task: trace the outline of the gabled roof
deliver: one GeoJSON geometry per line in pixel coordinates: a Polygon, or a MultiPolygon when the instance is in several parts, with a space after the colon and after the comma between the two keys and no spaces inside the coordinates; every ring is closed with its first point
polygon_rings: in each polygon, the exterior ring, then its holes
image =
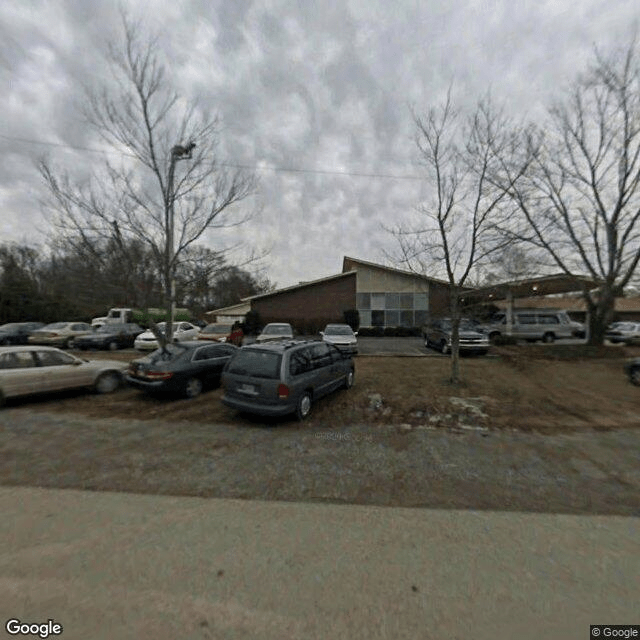
{"type": "Polygon", "coordinates": [[[241,314],[248,312],[250,309],[250,303],[244,301],[237,304],[226,307],[220,308],[205,312],[205,315],[219,314],[221,315],[228,314],[233,315],[234,313],[241,314]]]}
{"type": "Polygon", "coordinates": [[[244,298],[243,301],[250,301],[272,296],[314,285],[342,278],[355,276],[355,271],[348,271],[350,272],[342,273],[310,281],[301,282],[296,285],[294,285],[273,291],[244,298]]]}
{"type": "Polygon", "coordinates": [[[357,265],[360,264],[369,268],[373,268],[416,278],[418,278],[437,283],[449,286],[449,282],[429,276],[426,276],[415,272],[404,270],[354,258],[348,256],[344,256],[343,261],[343,272],[347,273],[352,271],[354,267],[348,268],[348,262],[355,264],[357,269],[357,265]]]}

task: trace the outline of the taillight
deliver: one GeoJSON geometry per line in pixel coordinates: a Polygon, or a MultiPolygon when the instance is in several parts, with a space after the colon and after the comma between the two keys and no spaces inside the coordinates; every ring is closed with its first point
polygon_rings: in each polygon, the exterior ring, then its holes
{"type": "Polygon", "coordinates": [[[173,372],[155,371],[149,371],[145,374],[147,378],[154,380],[165,380],[170,378],[173,376],[173,372]]]}
{"type": "Polygon", "coordinates": [[[279,399],[284,399],[288,398],[290,391],[288,386],[284,384],[280,383],[278,387],[277,391],[279,399]]]}

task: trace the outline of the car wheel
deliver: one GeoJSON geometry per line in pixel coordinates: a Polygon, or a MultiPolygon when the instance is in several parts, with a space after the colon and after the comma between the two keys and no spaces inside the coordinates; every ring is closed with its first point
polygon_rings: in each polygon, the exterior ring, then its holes
{"type": "Polygon", "coordinates": [[[114,372],[108,372],[100,375],[96,381],[95,386],[96,392],[100,394],[112,393],[120,386],[121,380],[120,376],[114,372]]]}
{"type": "Polygon", "coordinates": [[[202,382],[199,378],[195,377],[191,377],[186,381],[184,389],[184,395],[189,399],[197,397],[201,393],[202,389],[202,382]]]}
{"type": "Polygon", "coordinates": [[[489,335],[489,340],[494,346],[499,339],[501,335],[499,332],[494,332],[489,335]]]}
{"type": "Polygon", "coordinates": [[[349,389],[353,386],[354,382],[354,372],[351,368],[347,374],[345,378],[344,387],[345,389],[349,389]]]}
{"type": "Polygon", "coordinates": [[[555,335],[550,332],[548,332],[543,335],[542,342],[547,344],[552,343],[553,343],[555,339],[555,335]]]}
{"type": "Polygon", "coordinates": [[[443,355],[447,355],[449,351],[449,348],[446,342],[444,341],[442,341],[440,345],[440,348],[441,352],[443,355]]]}
{"type": "Polygon", "coordinates": [[[308,392],[304,392],[299,399],[296,408],[296,416],[300,421],[305,420],[308,416],[311,410],[312,402],[311,394],[308,392]]]}
{"type": "Polygon", "coordinates": [[[118,349],[118,345],[117,342],[113,341],[112,341],[108,344],[108,348],[110,351],[114,351],[118,349]]]}
{"type": "Polygon", "coordinates": [[[633,367],[629,372],[629,378],[632,384],[637,385],[635,386],[640,386],[640,367],[633,367]]]}

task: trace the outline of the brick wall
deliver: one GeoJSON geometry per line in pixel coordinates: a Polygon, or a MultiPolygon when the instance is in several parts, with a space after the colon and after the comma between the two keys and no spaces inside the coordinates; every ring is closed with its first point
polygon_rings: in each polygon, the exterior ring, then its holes
{"type": "Polygon", "coordinates": [[[299,331],[305,333],[305,324],[314,323],[325,324],[329,322],[344,322],[343,311],[356,308],[356,276],[354,272],[333,280],[329,280],[252,300],[252,309],[258,312],[263,323],[276,322],[289,322],[299,331]]]}

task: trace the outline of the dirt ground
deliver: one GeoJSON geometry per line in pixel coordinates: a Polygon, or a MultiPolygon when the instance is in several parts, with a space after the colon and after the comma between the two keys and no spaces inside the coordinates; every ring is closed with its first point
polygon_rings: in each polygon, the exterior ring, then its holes
{"type": "MultiPolygon", "coordinates": [[[[640,426],[640,389],[631,385],[622,370],[624,359],[640,353],[640,348],[605,347],[588,353],[591,357],[585,358],[585,347],[528,347],[494,348],[493,357],[462,358],[463,384],[455,388],[448,382],[450,363],[448,358],[374,357],[361,356],[356,359],[356,384],[352,390],[334,394],[317,402],[304,428],[332,427],[350,424],[394,424],[427,425],[449,428],[462,424],[495,430],[506,429],[531,430],[552,434],[590,428],[604,429],[640,426]],[[458,402],[455,398],[472,398],[471,403],[458,402]]],[[[125,388],[112,395],[100,396],[80,392],[9,402],[10,406],[28,406],[38,412],[75,413],[95,418],[152,419],[210,422],[243,425],[266,424],[279,427],[295,424],[295,419],[275,420],[242,416],[221,404],[222,389],[211,390],[194,400],[150,397],[134,389],[125,388]]],[[[114,353],[96,352],[79,354],[84,357],[130,360],[136,357],[135,351],[114,353]]]]}
{"type": "MultiPolygon", "coordinates": [[[[447,382],[449,361],[445,358],[359,357],[356,362],[356,385],[317,402],[308,421],[270,420],[239,415],[220,404],[221,389],[210,390],[195,400],[151,398],[130,388],[103,397],[84,392],[12,402],[0,412],[0,484],[269,500],[321,501],[400,506],[640,515],[640,389],[630,384],[621,371],[626,352],[605,350],[587,360],[569,351],[502,350],[491,358],[463,359],[464,385],[454,388],[447,382]]],[[[119,359],[130,359],[132,354],[118,353],[119,359]]],[[[114,357],[110,354],[94,354],[90,357],[114,357]]]]}

